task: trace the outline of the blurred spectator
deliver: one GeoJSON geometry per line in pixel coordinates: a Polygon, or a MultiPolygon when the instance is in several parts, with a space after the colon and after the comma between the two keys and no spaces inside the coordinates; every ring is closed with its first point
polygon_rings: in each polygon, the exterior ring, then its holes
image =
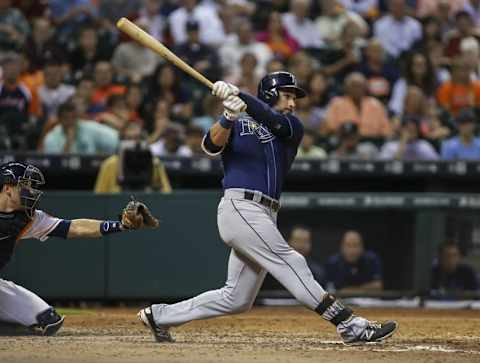
{"type": "Polygon", "coordinates": [[[467,11],[459,11],[455,16],[455,22],[456,26],[455,30],[448,34],[448,39],[445,48],[445,55],[451,58],[457,57],[460,53],[460,45],[462,40],[469,37],[475,37],[479,39],[478,34],[474,26],[473,20],[467,11]]]}
{"type": "Polygon", "coordinates": [[[327,154],[324,149],[320,147],[315,145],[316,141],[317,134],[313,129],[306,128],[304,131],[304,135],[296,155],[297,159],[327,159],[327,154]]]}
{"type": "Polygon", "coordinates": [[[447,241],[440,246],[439,251],[438,262],[433,265],[432,270],[432,280],[431,287],[433,291],[442,294],[449,292],[472,291],[477,291],[479,287],[478,284],[474,269],[470,266],[461,262],[462,255],[457,244],[447,241]]]}
{"type": "Polygon", "coordinates": [[[171,125],[166,128],[161,137],[161,138],[150,146],[152,152],[154,156],[158,156],[160,157],[167,156],[192,157],[192,151],[189,147],[184,144],[184,137],[183,128],[179,126],[175,125],[171,125]]]}
{"type": "Polygon", "coordinates": [[[156,39],[163,42],[165,27],[166,29],[166,20],[162,14],[160,14],[160,9],[162,4],[162,0],[143,0],[143,4],[139,12],[139,17],[138,21],[143,24],[148,28],[151,35],[156,39]]]}
{"type": "Polygon", "coordinates": [[[159,140],[165,131],[172,123],[170,116],[170,106],[169,102],[164,99],[159,98],[156,103],[153,115],[153,119],[147,130],[151,132],[148,138],[149,143],[154,143],[159,140]]]}
{"type": "Polygon", "coordinates": [[[473,110],[466,109],[461,111],[456,120],[458,131],[458,136],[454,137],[443,142],[441,152],[442,159],[447,160],[480,160],[480,138],[475,137],[477,118],[473,110]]]}
{"type": "Polygon", "coordinates": [[[312,273],[314,278],[317,282],[323,286],[325,282],[325,274],[324,270],[320,264],[311,257],[312,251],[312,232],[310,228],[303,226],[298,225],[292,228],[288,242],[291,247],[305,258],[306,262],[312,273]]]}
{"type": "Polygon", "coordinates": [[[364,18],[373,18],[377,16],[379,12],[378,6],[379,0],[340,0],[339,2],[348,10],[352,11],[359,14],[364,18]]]}
{"type": "MultiPolygon", "coordinates": [[[[95,185],[94,193],[120,193],[123,189],[119,183],[120,166],[120,158],[118,154],[115,154],[104,160],[100,166],[95,185]]],[[[154,157],[152,160],[152,176],[151,183],[149,186],[152,190],[168,193],[172,191],[169,179],[164,166],[158,158],[154,157]]],[[[121,137],[122,141],[127,141],[140,142],[142,139],[142,128],[137,124],[129,124],[122,132],[121,137]]]]}
{"type": "Polygon", "coordinates": [[[353,12],[346,10],[340,6],[337,0],[321,0],[321,15],[315,19],[315,24],[318,34],[320,34],[321,38],[329,47],[340,48],[340,37],[346,23],[351,22],[355,24],[357,32],[355,36],[365,36],[368,32],[368,26],[364,19],[359,15],[353,12]]]}
{"type": "Polygon", "coordinates": [[[400,160],[438,160],[438,155],[434,148],[428,141],[419,139],[420,131],[420,120],[413,117],[407,117],[402,120],[402,124],[400,130],[400,136],[398,140],[389,141],[384,144],[380,152],[380,159],[389,160],[395,159],[400,160]]]}
{"type": "Polygon", "coordinates": [[[111,53],[108,49],[100,44],[96,28],[88,25],[83,27],[79,32],[76,46],[70,54],[69,57],[69,63],[71,66],[74,79],[78,79],[87,74],[93,74],[96,64],[100,61],[109,61],[111,53]]]}
{"type": "Polygon", "coordinates": [[[365,50],[365,56],[358,67],[358,71],[366,77],[368,85],[368,93],[369,95],[377,98],[385,104],[387,104],[391,94],[394,85],[399,77],[398,68],[391,62],[387,60],[384,50],[379,40],[375,38],[371,38],[365,50]]]}
{"type": "Polygon", "coordinates": [[[357,34],[356,25],[352,22],[347,22],[342,29],[340,40],[340,48],[333,48],[325,52],[321,59],[324,66],[323,71],[327,76],[332,77],[338,85],[341,85],[348,74],[356,70],[361,59],[360,50],[356,41],[357,39],[357,34]]]}
{"type": "Polygon", "coordinates": [[[91,114],[94,112],[90,112],[92,108],[91,102],[94,90],[95,90],[95,84],[94,79],[86,76],[79,80],[79,82],[76,89],[75,98],[81,101],[86,108],[84,112],[91,114]]]}
{"type": "Polygon", "coordinates": [[[372,160],[377,158],[379,150],[372,142],[360,142],[360,136],[357,124],[350,122],[346,122],[339,127],[338,134],[338,146],[330,153],[330,157],[341,159],[362,160],[372,160]]]}
{"type": "Polygon", "coordinates": [[[462,9],[467,0],[417,0],[417,7],[416,16],[420,18],[424,18],[426,16],[437,16],[444,13],[448,16],[452,16],[462,9]]]}
{"type": "Polygon", "coordinates": [[[187,42],[186,24],[189,19],[195,19],[199,24],[199,37],[201,42],[211,46],[219,46],[223,43],[225,36],[223,25],[215,7],[213,7],[201,4],[196,0],[182,0],[181,2],[182,6],[177,9],[170,14],[168,20],[169,27],[173,40],[176,45],[187,42]]]}
{"type": "Polygon", "coordinates": [[[280,13],[276,12],[272,12],[268,19],[268,23],[266,27],[266,31],[259,32],[256,37],[258,41],[263,42],[268,45],[270,49],[276,57],[283,59],[287,58],[294,54],[299,49],[299,45],[295,39],[290,36],[283,26],[280,13]]]}
{"type": "Polygon", "coordinates": [[[46,136],[43,145],[43,151],[47,153],[57,153],[104,154],[113,154],[116,150],[118,146],[118,132],[107,126],[105,126],[93,121],[79,120],[78,113],[75,104],[70,100],[58,107],[58,113],[59,125],[55,126],[46,136]]]}
{"type": "Polygon", "coordinates": [[[358,124],[360,135],[370,137],[386,137],[391,135],[391,126],[385,109],[381,102],[374,98],[367,95],[367,85],[365,77],[360,73],[354,72],[345,78],[345,96],[335,97],[330,103],[327,110],[326,119],[330,131],[336,131],[343,123],[352,121],[358,124]]]}
{"type": "Polygon", "coordinates": [[[38,88],[38,95],[42,110],[42,114],[47,118],[52,116],[56,116],[57,112],[59,106],[67,101],[75,92],[75,87],[62,83],[63,79],[63,74],[61,66],[58,60],[54,59],[47,61],[43,69],[44,84],[38,88]]]}
{"type": "Polygon", "coordinates": [[[363,239],[359,232],[355,231],[347,231],[342,238],[339,253],[329,257],[326,267],[327,286],[341,292],[352,293],[366,291],[383,290],[383,284],[382,269],[380,259],[374,252],[365,250],[363,239]]]}
{"type": "Polygon", "coordinates": [[[290,0],[290,11],[282,15],[282,23],[286,30],[297,42],[302,48],[321,48],[324,44],[321,38],[321,34],[319,33],[312,20],[308,18],[311,6],[311,0],[290,0]]]}
{"type": "Polygon", "coordinates": [[[30,32],[30,28],[29,24],[20,10],[12,6],[12,0],[0,0],[0,51],[20,50],[30,32]]]}
{"type": "Polygon", "coordinates": [[[317,132],[319,132],[323,125],[324,121],[324,110],[314,106],[309,94],[304,97],[299,100],[298,98],[295,112],[297,116],[302,120],[303,125],[307,128],[313,129],[317,132]]]}
{"type": "MultiPolygon", "coordinates": [[[[124,78],[128,81],[135,83],[140,82],[142,78],[151,75],[154,71],[160,59],[153,51],[134,40],[130,39],[129,41],[119,44],[115,50],[111,62],[115,70],[117,75],[124,78]]],[[[149,31],[146,25],[137,21],[136,25],[148,33],[149,31]]]]}
{"type": "Polygon", "coordinates": [[[462,40],[460,46],[460,57],[464,58],[471,70],[470,76],[472,80],[480,80],[480,48],[479,43],[476,38],[472,37],[467,37],[462,40]]]}
{"type": "Polygon", "coordinates": [[[185,135],[185,143],[191,153],[191,156],[204,156],[204,152],[202,149],[201,144],[203,139],[204,133],[203,129],[197,126],[191,125],[186,128],[185,135]]]}
{"type": "Polygon", "coordinates": [[[404,0],[389,0],[389,13],[375,22],[374,27],[374,36],[379,39],[383,47],[391,57],[396,58],[402,55],[403,52],[410,50],[414,43],[421,38],[422,32],[420,23],[415,19],[406,15],[406,5],[404,0]]]}
{"type": "Polygon", "coordinates": [[[469,14],[474,21],[476,27],[480,27],[480,0],[465,0],[464,10],[469,13],[469,14]]]}
{"type": "Polygon", "coordinates": [[[118,94],[125,94],[126,89],[123,85],[119,85],[114,83],[114,72],[111,64],[105,61],[101,61],[96,63],[95,67],[94,78],[94,90],[91,98],[92,108],[91,112],[95,113],[100,112],[104,110],[108,99],[111,95],[118,94]]]}
{"type": "Polygon", "coordinates": [[[266,65],[266,73],[270,73],[280,71],[282,71],[286,69],[286,67],[285,63],[281,60],[277,58],[272,58],[266,65]]]}
{"type": "MultiPolygon", "coordinates": [[[[332,87],[327,79],[322,72],[318,71],[313,73],[308,83],[308,90],[307,94],[312,110],[311,115],[315,115],[315,117],[309,119],[309,125],[324,134],[328,132],[327,126],[325,120],[325,116],[328,105],[333,95],[332,87]],[[318,121],[315,125],[314,121],[318,121]]],[[[301,100],[300,98],[297,102],[301,100]]]]}
{"type": "Polygon", "coordinates": [[[49,13],[55,26],[58,39],[62,44],[67,44],[69,40],[78,29],[95,19],[97,15],[97,10],[90,0],[48,0],[49,9],[49,13]]]}
{"type": "Polygon", "coordinates": [[[122,17],[130,17],[137,16],[142,0],[95,0],[97,3],[99,15],[104,28],[114,29],[117,21],[122,17]]]}
{"type": "Polygon", "coordinates": [[[129,124],[130,120],[129,118],[130,116],[126,101],[126,97],[122,95],[113,94],[108,98],[105,111],[100,113],[96,115],[96,121],[104,124],[120,132],[122,130],[129,124]]]}
{"type": "Polygon", "coordinates": [[[460,109],[471,107],[480,107],[480,81],[472,81],[470,76],[471,74],[471,68],[467,61],[464,57],[457,57],[453,62],[452,79],[443,83],[437,91],[438,105],[456,117],[460,109]]]}
{"type": "Polygon", "coordinates": [[[209,130],[212,125],[217,121],[219,117],[223,112],[223,108],[222,101],[218,98],[210,94],[203,98],[202,105],[202,111],[201,115],[193,118],[192,123],[194,125],[201,127],[205,133],[209,130]]]}
{"type": "Polygon", "coordinates": [[[241,72],[240,74],[236,75],[236,77],[231,79],[231,83],[232,83],[239,87],[243,91],[255,95],[257,92],[257,87],[261,77],[257,77],[255,72],[257,64],[257,60],[253,53],[245,53],[240,60],[241,72]]]}
{"type": "Polygon", "coordinates": [[[439,18],[433,16],[429,16],[421,19],[422,29],[422,37],[414,43],[412,49],[426,53],[430,50],[432,46],[438,42],[441,42],[442,40],[441,24],[439,18]]]}
{"type": "Polygon", "coordinates": [[[405,99],[409,86],[415,86],[421,89],[424,95],[428,97],[433,96],[437,85],[435,73],[428,57],[421,53],[413,52],[407,57],[403,72],[402,78],[398,79],[394,86],[392,95],[389,104],[389,108],[395,115],[400,117],[404,111],[404,107],[405,99]]]}
{"type": "Polygon", "coordinates": [[[140,116],[140,108],[143,102],[143,94],[141,88],[139,84],[133,83],[128,88],[126,92],[126,102],[129,113],[128,119],[133,122],[140,123],[142,126],[144,122],[140,116]]]}
{"type": "Polygon", "coordinates": [[[240,74],[240,59],[247,53],[251,53],[255,55],[257,61],[256,76],[261,77],[265,74],[267,63],[271,60],[273,56],[272,52],[268,46],[261,42],[257,42],[254,38],[252,28],[252,24],[247,20],[243,20],[237,25],[236,32],[236,36],[222,46],[219,50],[220,57],[222,66],[226,76],[234,76],[240,74]]]}
{"type": "Polygon", "coordinates": [[[220,79],[221,77],[219,59],[217,52],[217,50],[201,42],[199,35],[199,23],[195,20],[187,20],[186,27],[187,39],[185,43],[178,45],[175,50],[175,54],[192,66],[203,75],[210,79],[220,79]]]}
{"type": "Polygon", "coordinates": [[[193,114],[193,108],[189,91],[180,80],[176,68],[168,63],[158,65],[153,75],[145,80],[147,88],[143,109],[144,117],[146,119],[153,114],[158,99],[161,98],[167,101],[171,108],[171,114],[172,118],[181,122],[188,123],[193,114]]]}
{"type": "Polygon", "coordinates": [[[25,47],[25,52],[30,64],[30,71],[33,71],[42,69],[46,60],[53,58],[63,58],[65,57],[63,53],[59,48],[54,39],[54,34],[55,30],[49,19],[45,17],[33,19],[32,24],[33,29],[27,40],[25,47]]]}
{"type": "Polygon", "coordinates": [[[308,83],[312,75],[314,67],[313,60],[311,56],[305,51],[299,51],[289,58],[289,71],[295,75],[297,82],[301,85],[307,86],[308,83]]]}
{"type": "Polygon", "coordinates": [[[17,54],[9,53],[2,59],[3,80],[0,84],[0,114],[4,115],[8,113],[19,113],[25,117],[28,117],[29,108],[31,100],[31,93],[24,84],[19,81],[21,66],[20,58],[17,54]]]}

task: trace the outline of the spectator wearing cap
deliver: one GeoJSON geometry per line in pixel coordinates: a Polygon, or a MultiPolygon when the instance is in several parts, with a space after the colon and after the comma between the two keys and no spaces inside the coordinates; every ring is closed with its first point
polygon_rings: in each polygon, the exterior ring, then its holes
{"type": "Polygon", "coordinates": [[[225,41],[225,34],[222,22],[215,7],[201,4],[196,0],[184,0],[181,2],[182,6],[178,8],[169,15],[168,20],[169,28],[175,45],[181,44],[187,41],[186,24],[189,19],[194,19],[199,22],[199,37],[202,43],[212,46],[219,46],[225,41]]]}
{"type": "Polygon", "coordinates": [[[303,48],[321,48],[324,44],[321,38],[321,34],[319,33],[312,20],[308,18],[311,6],[311,0],[290,0],[289,12],[282,14],[282,21],[283,25],[287,31],[299,44],[303,48]]]}
{"type": "Polygon", "coordinates": [[[386,105],[390,98],[394,84],[398,80],[399,76],[398,68],[391,62],[387,59],[384,48],[378,39],[372,37],[368,42],[362,59],[358,67],[358,71],[366,77],[368,86],[368,94],[378,99],[386,105]]]}
{"type": "Polygon", "coordinates": [[[372,160],[377,158],[378,154],[378,149],[372,142],[361,142],[361,140],[357,124],[350,122],[346,122],[339,127],[338,134],[338,146],[330,153],[330,157],[339,159],[362,160],[372,160]]]}
{"type": "Polygon", "coordinates": [[[20,50],[30,32],[30,28],[29,24],[20,10],[12,6],[12,0],[2,0],[0,3],[0,51],[7,51],[20,50]]]}
{"type": "Polygon", "coordinates": [[[450,292],[475,291],[479,290],[479,286],[474,269],[469,265],[461,262],[462,256],[459,246],[455,243],[451,241],[447,241],[440,246],[439,250],[438,261],[432,266],[432,279],[431,288],[433,293],[443,295],[447,294],[450,292]]]}
{"type": "MultiPolygon", "coordinates": [[[[152,50],[142,45],[138,42],[131,39],[129,41],[120,43],[115,50],[111,62],[117,75],[133,83],[139,82],[145,77],[151,75],[154,71],[160,59],[152,50]]],[[[137,21],[136,25],[148,33],[149,31],[146,24],[137,21]]]]}
{"type": "Polygon", "coordinates": [[[315,145],[317,137],[317,133],[312,129],[306,128],[304,131],[304,135],[300,145],[297,151],[297,156],[296,154],[297,159],[327,159],[327,154],[324,149],[320,147],[315,145]]]}
{"type": "Polygon", "coordinates": [[[79,120],[78,113],[75,104],[70,100],[60,106],[58,110],[58,114],[59,124],[48,132],[43,143],[43,151],[47,153],[53,153],[57,154],[68,153],[91,154],[113,154],[116,150],[118,146],[119,138],[118,132],[109,127],[93,121],[79,120]]]}
{"type": "Polygon", "coordinates": [[[186,24],[186,28],[187,38],[186,42],[179,44],[175,49],[175,54],[192,66],[203,75],[210,79],[221,79],[219,56],[218,58],[217,50],[201,42],[199,35],[199,22],[194,19],[189,19],[186,24]]]}
{"type": "Polygon", "coordinates": [[[395,159],[400,160],[438,160],[438,155],[432,145],[427,141],[419,138],[420,132],[420,120],[413,117],[406,117],[402,120],[402,124],[400,128],[400,136],[398,140],[389,141],[384,144],[380,152],[379,157],[384,160],[391,160],[395,159]]]}
{"type": "Polygon", "coordinates": [[[404,0],[389,0],[388,5],[389,13],[378,20],[374,24],[374,36],[379,39],[383,47],[390,56],[395,59],[402,55],[403,52],[409,51],[414,43],[422,37],[422,31],[420,23],[415,19],[407,15],[406,14],[406,5],[404,0]]]}
{"type": "Polygon", "coordinates": [[[63,77],[62,66],[58,60],[52,59],[46,63],[43,69],[44,80],[44,84],[38,88],[38,95],[42,110],[42,114],[47,118],[54,116],[56,116],[57,112],[59,106],[67,101],[75,92],[75,87],[63,83],[63,77]]]}
{"type": "Polygon", "coordinates": [[[469,37],[474,37],[480,39],[478,32],[475,28],[473,19],[467,11],[461,11],[455,14],[455,30],[448,34],[448,39],[445,48],[445,55],[451,58],[457,57],[460,53],[461,50],[460,47],[462,40],[469,37]]]}
{"type": "Polygon", "coordinates": [[[340,243],[340,252],[330,257],[327,262],[326,267],[327,286],[335,290],[342,292],[351,292],[383,290],[383,279],[382,268],[380,259],[374,252],[365,250],[363,238],[359,232],[353,230],[345,232],[340,243]]]}
{"type": "Polygon", "coordinates": [[[473,110],[465,109],[460,112],[456,119],[456,122],[458,130],[458,135],[443,142],[441,149],[441,157],[445,160],[480,160],[480,138],[475,136],[475,131],[477,122],[477,118],[473,110]]]}
{"type": "Polygon", "coordinates": [[[227,77],[234,77],[241,73],[240,61],[244,54],[249,53],[254,54],[257,61],[257,65],[255,71],[257,77],[261,77],[267,72],[266,67],[269,62],[273,59],[273,54],[269,47],[265,43],[256,41],[254,36],[251,22],[247,18],[237,24],[235,34],[230,41],[226,42],[219,50],[219,54],[222,67],[227,77]]]}
{"type": "Polygon", "coordinates": [[[391,133],[391,127],[386,110],[382,103],[375,98],[367,95],[367,83],[365,78],[361,73],[355,72],[347,76],[345,80],[345,96],[342,96],[333,98],[328,107],[326,115],[326,120],[328,127],[331,132],[336,132],[343,123],[352,121],[357,124],[359,128],[359,132],[362,137],[388,137],[391,133]]]}
{"type": "Polygon", "coordinates": [[[439,106],[454,116],[456,116],[461,109],[473,107],[480,107],[480,81],[476,80],[471,80],[471,67],[465,57],[457,57],[453,62],[452,79],[441,84],[437,91],[437,98],[439,106]]]}

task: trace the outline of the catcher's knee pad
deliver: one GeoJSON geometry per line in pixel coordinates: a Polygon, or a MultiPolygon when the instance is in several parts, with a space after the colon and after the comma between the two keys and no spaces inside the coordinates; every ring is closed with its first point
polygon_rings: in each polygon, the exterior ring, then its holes
{"type": "Polygon", "coordinates": [[[351,318],[354,312],[348,307],[344,306],[342,302],[338,300],[331,294],[327,293],[324,297],[322,301],[315,310],[318,313],[326,320],[329,321],[336,326],[341,323],[351,318]]]}
{"type": "Polygon", "coordinates": [[[36,318],[38,323],[34,325],[31,328],[37,331],[41,334],[47,336],[51,336],[56,334],[58,330],[62,327],[64,321],[64,317],[59,315],[52,307],[38,314],[36,318]]]}

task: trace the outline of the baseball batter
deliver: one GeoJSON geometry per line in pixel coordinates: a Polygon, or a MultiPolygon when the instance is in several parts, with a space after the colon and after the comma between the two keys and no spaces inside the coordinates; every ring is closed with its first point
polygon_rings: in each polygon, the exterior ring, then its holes
{"type": "MultiPolygon", "coordinates": [[[[45,183],[44,177],[40,170],[34,166],[16,162],[12,162],[0,166],[0,272],[13,256],[15,246],[19,240],[32,238],[44,241],[50,237],[71,238],[97,238],[107,234],[145,227],[156,228],[159,222],[151,214],[143,203],[131,201],[123,211],[121,221],[102,221],[90,219],[79,219],[71,220],[56,218],[36,208],[42,193],[38,188],[45,183]]],[[[41,335],[54,335],[61,327],[64,321],[64,317],[59,315],[54,309],[38,296],[30,291],[9,281],[0,278],[0,321],[22,325],[41,335]]]]}
{"type": "Polygon", "coordinates": [[[237,87],[221,81],[215,83],[212,93],[223,100],[224,114],[219,121],[212,126],[203,141],[204,151],[210,155],[221,155],[224,167],[224,195],[219,204],[217,220],[220,236],[231,249],[228,266],[228,276],[225,286],[220,289],[207,292],[188,300],[172,305],[163,304],[153,305],[140,311],[138,317],[152,332],[157,342],[172,341],[169,328],[195,320],[248,311],[251,307],[267,272],[272,274],[281,283],[304,305],[335,325],[338,333],[346,344],[381,341],[391,336],[397,328],[397,322],[375,323],[353,314],[352,310],[326,291],[316,282],[303,257],[289,246],[277,228],[277,214],[279,210],[279,201],[285,177],[294,159],[303,134],[303,126],[299,119],[293,115],[297,98],[305,97],[305,91],[298,87],[294,76],[287,72],[276,72],[263,77],[258,87],[258,98],[239,91],[237,87]]]}

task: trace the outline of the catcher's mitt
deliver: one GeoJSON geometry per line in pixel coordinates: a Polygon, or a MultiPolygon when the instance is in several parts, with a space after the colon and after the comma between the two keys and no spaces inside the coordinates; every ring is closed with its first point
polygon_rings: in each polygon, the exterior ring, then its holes
{"type": "Polygon", "coordinates": [[[142,228],[158,228],[159,224],[158,219],[153,216],[150,211],[148,207],[143,203],[138,201],[131,197],[131,200],[123,210],[121,216],[121,220],[122,226],[126,229],[134,230],[142,228]]]}

